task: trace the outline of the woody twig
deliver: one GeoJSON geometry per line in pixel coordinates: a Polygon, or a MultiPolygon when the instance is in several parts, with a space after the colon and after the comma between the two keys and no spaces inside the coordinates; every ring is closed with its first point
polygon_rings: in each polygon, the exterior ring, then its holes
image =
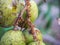
{"type": "Polygon", "coordinates": [[[18,30],[17,29],[16,27],[18,26],[18,21],[21,21],[25,19],[22,18],[24,11],[25,13],[26,7],[26,5],[23,9],[23,11],[22,9],[18,16],[14,24],[14,28],[15,26],[14,30],[18,30]]]}
{"type": "Polygon", "coordinates": [[[25,0],[25,3],[27,4],[25,4],[27,8],[26,10],[27,16],[26,21],[27,19],[27,23],[31,29],[32,30],[30,30],[32,34],[35,41],[38,41],[37,37],[36,32],[34,29],[35,25],[30,21],[31,14],[30,16],[30,9],[29,9],[31,5],[30,4],[30,0],[25,0]]]}

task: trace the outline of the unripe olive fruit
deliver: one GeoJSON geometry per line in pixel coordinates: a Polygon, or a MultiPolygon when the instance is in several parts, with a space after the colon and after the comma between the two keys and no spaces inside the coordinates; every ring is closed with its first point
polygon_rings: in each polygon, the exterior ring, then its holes
{"type": "MultiPolygon", "coordinates": [[[[26,42],[27,43],[33,42],[34,40],[33,34],[29,31],[29,29],[25,30],[23,32],[26,42]]],[[[36,33],[36,34],[39,41],[43,41],[42,36],[43,35],[39,32],[36,33]]],[[[37,27],[36,29],[35,27],[34,30],[38,31],[37,27]]]]}
{"type": "Polygon", "coordinates": [[[30,45],[45,45],[44,42],[32,42],[30,43],[28,44],[30,45]]]}
{"type": "Polygon", "coordinates": [[[33,36],[31,33],[30,34],[28,30],[24,30],[23,33],[26,41],[25,41],[27,44],[34,41],[33,36]]]}
{"type": "Polygon", "coordinates": [[[16,31],[12,30],[8,31],[2,36],[0,43],[2,45],[25,45],[25,39],[21,31],[17,30],[16,31]]]}
{"type": "Polygon", "coordinates": [[[17,12],[16,14],[16,9],[15,8],[12,4],[12,0],[0,0],[0,26],[7,27],[12,26],[14,23],[16,16],[17,12]]]}

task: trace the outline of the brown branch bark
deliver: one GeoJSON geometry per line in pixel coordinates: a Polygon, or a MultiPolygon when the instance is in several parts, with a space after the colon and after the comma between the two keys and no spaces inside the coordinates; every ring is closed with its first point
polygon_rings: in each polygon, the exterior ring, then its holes
{"type": "Polygon", "coordinates": [[[35,28],[35,26],[30,20],[31,14],[30,13],[30,9],[31,5],[30,4],[30,0],[25,0],[25,3],[27,4],[25,4],[27,7],[26,11],[27,15],[27,19],[26,17],[27,23],[31,29],[32,30],[30,30],[32,34],[35,41],[39,41],[37,38],[36,32],[34,28],[35,28]]]}
{"type": "Polygon", "coordinates": [[[24,20],[22,17],[25,10],[26,10],[26,5],[21,12],[19,14],[14,24],[14,28],[15,26],[14,30],[16,30],[16,26],[18,26],[18,21],[21,20],[21,21],[24,20]]]}

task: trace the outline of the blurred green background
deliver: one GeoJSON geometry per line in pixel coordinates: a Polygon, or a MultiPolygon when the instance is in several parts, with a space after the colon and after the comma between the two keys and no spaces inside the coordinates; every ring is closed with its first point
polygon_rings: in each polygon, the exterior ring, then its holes
{"type": "Polygon", "coordinates": [[[37,19],[34,24],[36,25],[36,27],[40,29],[43,35],[43,39],[46,44],[47,45],[60,45],[60,25],[58,24],[58,20],[60,17],[59,13],[60,15],[59,10],[59,6],[60,8],[59,4],[59,0],[46,0],[46,2],[43,1],[45,0],[35,0],[36,4],[37,3],[39,11],[39,15],[37,19]]]}

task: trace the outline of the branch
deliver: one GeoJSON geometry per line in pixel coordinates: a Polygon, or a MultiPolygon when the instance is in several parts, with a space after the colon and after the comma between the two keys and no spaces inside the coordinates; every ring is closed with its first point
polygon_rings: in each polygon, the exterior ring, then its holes
{"type": "Polygon", "coordinates": [[[30,4],[30,0],[25,0],[25,3],[27,4],[25,4],[27,7],[26,11],[27,15],[27,19],[26,17],[27,23],[31,29],[32,30],[30,30],[33,36],[34,40],[35,41],[39,41],[37,42],[41,41],[37,38],[37,34],[34,28],[35,28],[35,27],[34,23],[33,25],[30,19],[31,15],[30,13],[30,9],[31,5],[30,4]]]}
{"type": "Polygon", "coordinates": [[[16,30],[16,26],[18,25],[18,21],[20,20],[24,20],[23,19],[22,17],[24,12],[25,12],[26,8],[26,5],[21,12],[19,14],[14,24],[15,28],[13,29],[16,30]]]}

